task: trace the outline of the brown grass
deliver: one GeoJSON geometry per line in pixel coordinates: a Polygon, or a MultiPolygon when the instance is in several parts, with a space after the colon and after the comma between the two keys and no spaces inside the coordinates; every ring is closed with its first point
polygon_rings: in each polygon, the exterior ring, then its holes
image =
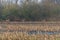
{"type": "Polygon", "coordinates": [[[51,35],[43,34],[45,35],[41,34],[35,34],[37,35],[34,34],[30,35],[25,32],[8,32],[10,30],[16,30],[14,31],[18,30],[22,30],[27,31],[33,30],[44,31],[59,31],[60,29],[60,25],[50,24],[0,24],[0,29],[3,30],[7,30],[7,32],[1,32],[0,33],[0,40],[60,40],[60,34],[52,35],[51,35]]]}
{"type": "Polygon", "coordinates": [[[60,37],[60,33],[59,35],[48,35],[44,34],[46,35],[38,34],[36,35],[32,34],[34,35],[29,35],[25,33],[19,32],[12,32],[14,33],[9,32],[5,32],[5,33],[0,34],[0,40],[57,40],[58,38],[60,40],[59,37],[60,37]],[[57,38],[57,36],[58,36],[58,37],[57,38]]]}
{"type": "Polygon", "coordinates": [[[52,24],[2,24],[1,26],[0,24],[0,29],[9,30],[22,30],[27,31],[34,30],[41,31],[39,30],[44,31],[59,31],[60,29],[60,25],[52,24]]]}

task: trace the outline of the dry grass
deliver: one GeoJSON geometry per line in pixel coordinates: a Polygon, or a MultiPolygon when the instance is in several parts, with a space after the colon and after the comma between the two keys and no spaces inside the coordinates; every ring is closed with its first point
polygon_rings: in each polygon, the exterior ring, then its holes
{"type": "Polygon", "coordinates": [[[60,25],[50,24],[0,24],[0,30],[6,30],[8,31],[6,32],[1,33],[0,31],[0,40],[60,40],[60,34],[52,35],[51,35],[43,34],[45,35],[41,34],[35,34],[37,35],[34,34],[30,35],[25,32],[8,32],[10,30],[16,30],[14,31],[19,30],[30,31],[31,30],[44,31],[59,31],[60,29],[60,25]]]}
{"type": "Polygon", "coordinates": [[[60,37],[60,33],[59,36],[58,35],[47,35],[45,34],[45,35],[42,35],[42,34],[37,34],[37,35],[35,35],[33,34],[33,35],[29,35],[25,33],[19,32],[18,33],[16,32],[11,33],[11,32],[5,32],[5,33],[0,34],[0,40],[60,40],[60,38],[59,37],[60,37]],[[57,36],[58,36],[58,37],[57,36]]]}
{"type": "Polygon", "coordinates": [[[9,30],[21,30],[28,31],[32,30],[43,31],[59,31],[60,29],[60,25],[58,24],[59,25],[53,24],[2,24],[1,26],[0,24],[0,29],[9,30]]]}

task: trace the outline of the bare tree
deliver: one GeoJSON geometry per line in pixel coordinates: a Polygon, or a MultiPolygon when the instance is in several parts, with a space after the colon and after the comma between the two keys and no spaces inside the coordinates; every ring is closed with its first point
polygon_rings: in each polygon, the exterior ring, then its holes
{"type": "Polygon", "coordinates": [[[17,4],[19,0],[15,0],[16,5],[17,4]]]}

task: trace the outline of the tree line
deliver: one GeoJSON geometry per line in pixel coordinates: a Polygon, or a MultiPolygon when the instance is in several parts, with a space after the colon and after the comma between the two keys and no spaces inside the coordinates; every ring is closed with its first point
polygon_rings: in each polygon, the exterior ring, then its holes
{"type": "Polygon", "coordinates": [[[42,1],[42,3],[28,2],[23,3],[21,6],[16,4],[6,5],[4,5],[0,4],[0,21],[4,21],[2,20],[6,21],[4,20],[15,21],[50,21],[48,20],[52,21],[56,20],[60,20],[59,17],[60,19],[60,5],[58,4],[53,3],[45,1],[44,4],[42,1]]]}

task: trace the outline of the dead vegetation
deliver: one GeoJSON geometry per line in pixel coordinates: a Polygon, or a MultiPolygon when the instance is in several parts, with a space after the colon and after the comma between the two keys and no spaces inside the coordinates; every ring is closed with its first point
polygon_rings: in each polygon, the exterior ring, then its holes
{"type": "Polygon", "coordinates": [[[52,23],[49,24],[45,23],[41,23],[39,24],[0,24],[0,29],[11,30],[21,30],[28,31],[32,30],[43,31],[59,31],[60,29],[60,24],[56,24],[52,23]]]}
{"type": "Polygon", "coordinates": [[[0,32],[0,40],[60,40],[60,34],[55,34],[51,35],[43,34],[45,35],[41,34],[38,34],[34,35],[36,34],[29,35],[28,33],[24,32],[17,32],[17,30],[29,31],[33,30],[42,31],[54,31],[52,32],[57,31],[59,31],[60,30],[60,26],[59,25],[51,24],[0,24],[0,30],[7,30],[7,32],[0,32]],[[11,30],[15,30],[15,32],[8,32],[11,30]]]}
{"type": "Polygon", "coordinates": [[[18,32],[12,32],[14,33],[8,32],[3,32],[5,33],[1,33],[0,36],[0,40],[60,40],[60,34],[56,35],[45,35],[47,34],[43,35],[41,34],[33,35],[35,34],[31,35],[26,34],[28,33],[18,32]]]}

